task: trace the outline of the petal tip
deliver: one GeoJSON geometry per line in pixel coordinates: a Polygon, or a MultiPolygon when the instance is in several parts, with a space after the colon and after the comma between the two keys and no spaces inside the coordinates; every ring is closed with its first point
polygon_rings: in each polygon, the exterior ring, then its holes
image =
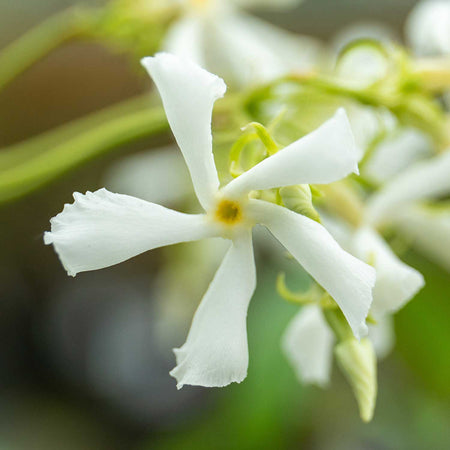
{"type": "Polygon", "coordinates": [[[360,174],[358,164],[358,151],[356,145],[355,139],[349,118],[346,111],[343,107],[339,107],[334,116],[337,120],[341,121],[344,130],[344,134],[346,139],[349,143],[349,152],[351,157],[354,162],[352,172],[358,175],[360,174]]]}
{"type": "Polygon", "coordinates": [[[359,340],[360,340],[366,336],[368,335],[368,327],[365,321],[361,323],[355,333],[354,333],[356,338],[359,340]]]}
{"type": "Polygon", "coordinates": [[[53,237],[52,232],[47,231],[45,232],[44,233],[44,238],[43,236],[44,243],[45,245],[49,245],[53,244],[53,237]]]}
{"type": "Polygon", "coordinates": [[[148,66],[151,65],[151,61],[153,60],[153,57],[143,57],[142,59],[141,57],[140,64],[146,69],[148,69],[148,66]]]}

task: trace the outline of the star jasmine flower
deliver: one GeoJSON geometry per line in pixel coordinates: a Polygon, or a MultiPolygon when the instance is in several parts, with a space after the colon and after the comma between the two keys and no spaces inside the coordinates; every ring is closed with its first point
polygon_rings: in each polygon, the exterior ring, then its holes
{"type": "Polygon", "coordinates": [[[265,225],[271,232],[333,298],[342,310],[355,335],[359,338],[367,332],[365,321],[371,302],[375,276],[373,268],[360,261],[342,249],[322,225],[306,217],[274,204],[252,198],[252,191],[303,183],[329,183],[357,171],[353,138],[345,112],[341,109],[318,129],[286,147],[220,188],[212,151],[211,118],[214,101],[225,94],[226,86],[222,79],[202,69],[191,62],[169,54],[159,54],[142,61],[159,90],[170,126],[188,167],[198,199],[204,210],[205,214],[185,214],[130,196],[112,193],[104,189],[84,194],[74,193],[75,203],[65,206],[63,211],[51,220],[51,231],[45,234],[45,242],[53,245],[68,273],[74,276],[79,272],[98,269],[116,264],[148,250],[167,245],[211,237],[221,237],[230,240],[229,248],[196,312],[185,345],[175,350],[177,365],[170,374],[177,379],[179,388],[186,384],[214,387],[242,381],[247,374],[248,356],[246,325],[247,308],[256,284],[256,274],[253,254],[251,229],[257,223],[265,225]]]}
{"type": "Polygon", "coordinates": [[[172,25],[162,45],[163,50],[189,59],[221,76],[230,83],[240,86],[268,81],[291,71],[309,71],[318,64],[322,52],[319,44],[313,38],[297,35],[281,29],[245,13],[241,7],[256,6],[280,8],[292,6],[299,3],[297,0],[288,0],[282,1],[266,0],[183,0],[184,12],[177,22],[172,25]]]}

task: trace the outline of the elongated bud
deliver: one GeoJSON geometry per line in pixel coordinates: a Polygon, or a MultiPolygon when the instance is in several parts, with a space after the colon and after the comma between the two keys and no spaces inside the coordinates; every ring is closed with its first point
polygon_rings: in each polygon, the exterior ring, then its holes
{"type": "Polygon", "coordinates": [[[377,390],[376,357],[372,344],[369,339],[365,338],[359,341],[356,338],[348,339],[337,344],[334,351],[340,368],[349,382],[352,388],[358,403],[361,418],[364,422],[368,422],[372,419],[376,402],[377,390]]]}
{"type": "Polygon", "coordinates": [[[289,186],[281,188],[279,191],[283,202],[286,207],[291,210],[304,215],[315,221],[320,222],[320,218],[312,203],[312,195],[311,190],[308,184],[303,184],[301,185],[289,186]]]}

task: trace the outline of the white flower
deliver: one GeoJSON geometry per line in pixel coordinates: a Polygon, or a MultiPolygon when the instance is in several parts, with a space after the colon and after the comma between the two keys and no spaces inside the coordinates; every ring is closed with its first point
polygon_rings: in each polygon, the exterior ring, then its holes
{"type": "Polygon", "coordinates": [[[183,214],[137,198],[111,193],[104,189],[85,195],[74,193],[75,204],[66,205],[62,213],[51,220],[52,230],[45,234],[45,242],[54,246],[64,266],[70,275],[113,265],[153,248],[220,235],[231,241],[229,249],[196,312],[185,344],[176,351],[177,365],[171,373],[178,381],[178,385],[224,386],[245,379],[248,363],[246,324],[247,308],[255,288],[256,280],[252,246],[251,229],[257,223],[264,224],[313,277],[327,290],[341,308],[357,338],[367,332],[365,320],[370,306],[375,275],[373,269],[341,249],[324,227],[312,220],[277,205],[249,198],[250,191],[303,183],[329,183],[357,170],[352,134],[344,111],[340,110],[318,129],[258,164],[220,189],[212,151],[211,118],[213,103],[227,90],[223,80],[190,62],[168,54],[159,54],[152,58],[146,58],[142,61],[158,87],[172,131],[187,163],[197,196],[206,213],[193,215],[183,214]]]}
{"type": "Polygon", "coordinates": [[[187,58],[223,77],[228,82],[241,86],[266,81],[295,70],[302,71],[309,70],[318,63],[321,53],[320,45],[312,38],[295,35],[249,15],[243,12],[238,6],[256,5],[279,7],[291,6],[299,2],[295,0],[276,1],[272,0],[185,0],[185,13],[170,29],[162,45],[165,51],[187,58]]]}
{"type": "Polygon", "coordinates": [[[421,0],[414,8],[411,12],[407,20],[405,27],[406,40],[413,50],[419,56],[429,56],[450,54],[450,2],[447,0],[421,0]]]}
{"type": "Polygon", "coordinates": [[[433,144],[429,136],[417,129],[412,127],[397,127],[394,131],[388,134],[375,148],[371,156],[361,170],[363,176],[368,178],[373,182],[383,184],[393,179],[398,175],[402,173],[406,168],[420,160],[431,156],[433,152],[433,144]]]}
{"type": "Polygon", "coordinates": [[[450,212],[445,209],[433,211],[424,207],[422,202],[431,201],[450,194],[450,151],[446,151],[442,155],[417,163],[387,184],[371,199],[367,206],[367,219],[374,227],[387,226],[392,226],[401,233],[403,237],[409,238],[412,244],[444,267],[450,271],[450,253],[448,249],[450,245],[450,212]]]}

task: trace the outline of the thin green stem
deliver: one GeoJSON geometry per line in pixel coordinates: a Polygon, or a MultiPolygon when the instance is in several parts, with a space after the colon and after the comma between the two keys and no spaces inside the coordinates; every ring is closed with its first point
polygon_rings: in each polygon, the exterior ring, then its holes
{"type": "Polygon", "coordinates": [[[278,80],[275,83],[291,82],[333,95],[352,99],[364,105],[381,106],[390,110],[402,123],[406,123],[419,128],[432,135],[440,147],[448,145],[448,133],[446,127],[445,120],[441,110],[435,101],[425,92],[421,92],[407,93],[394,90],[389,87],[385,89],[375,88],[369,88],[361,90],[345,86],[333,79],[328,77],[318,76],[313,74],[308,77],[304,76],[289,75],[278,80]]]}
{"type": "MultiPolygon", "coordinates": [[[[91,159],[130,142],[162,132],[169,129],[163,108],[159,106],[149,109],[135,112],[109,121],[100,125],[95,125],[93,129],[86,130],[42,153],[2,172],[0,180],[0,204],[24,195],[46,184],[73,168],[91,159]]],[[[60,130],[61,135],[65,133],[69,134],[73,133],[73,129],[60,130]]],[[[80,126],[77,122],[74,129],[80,126]]]]}
{"type": "Polygon", "coordinates": [[[354,339],[353,333],[348,323],[341,310],[337,308],[333,309],[323,309],[324,316],[328,324],[332,330],[338,342],[342,342],[354,339]]]}
{"type": "Polygon", "coordinates": [[[56,48],[67,41],[76,37],[81,34],[81,28],[79,27],[78,16],[75,9],[69,9],[55,15],[42,22],[0,51],[0,90],[15,79],[19,75],[39,60],[56,48]]]}
{"type": "Polygon", "coordinates": [[[148,93],[106,108],[100,111],[92,113],[85,117],[80,118],[25,141],[17,143],[5,148],[0,149],[0,176],[3,172],[37,156],[39,153],[44,152],[83,133],[87,130],[91,130],[108,122],[141,111],[148,110],[152,102],[152,98],[148,93]]]}

